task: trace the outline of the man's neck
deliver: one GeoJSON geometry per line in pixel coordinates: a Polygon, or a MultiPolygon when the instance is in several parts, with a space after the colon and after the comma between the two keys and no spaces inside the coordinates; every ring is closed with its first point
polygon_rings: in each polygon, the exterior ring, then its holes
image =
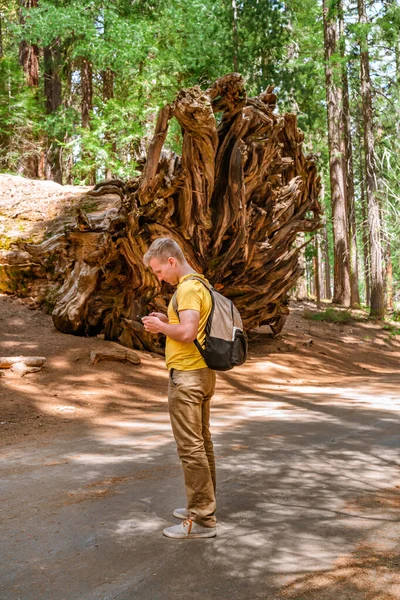
{"type": "Polygon", "coordinates": [[[179,279],[187,275],[196,273],[196,272],[188,263],[184,263],[178,272],[179,279]]]}

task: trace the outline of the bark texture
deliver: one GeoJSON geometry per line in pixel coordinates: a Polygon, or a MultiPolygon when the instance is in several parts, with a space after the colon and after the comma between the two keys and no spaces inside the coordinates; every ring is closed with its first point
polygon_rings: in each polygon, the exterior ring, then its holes
{"type": "MultiPolygon", "coordinates": [[[[103,94],[103,100],[105,104],[114,97],[114,72],[109,68],[103,71],[102,70],[103,94]]],[[[114,157],[116,153],[117,147],[115,139],[113,137],[111,132],[107,130],[105,133],[105,138],[106,144],[110,145],[112,154],[112,157],[114,157]]],[[[112,172],[108,164],[105,171],[105,179],[112,179],[112,172]]]]}
{"type": "Polygon", "coordinates": [[[345,34],[344,17],[343,0],[339,1],[339,21],[340,43],[342,62],[342,87],[343,109],[343,153],[344,185],[346,201],[348,232],[349,252],[350,284],[350,303],[351,307],[359,307],[360,303],[359,286],[358,261],[357,235],[356,222],[354,179],[353,153],[350,114],[349,87],[345,43],[345,34]]]}
{"type": "Polygon", "coordinates": [[[154,135],[140,176],[127,182],[112,180],[99,183],[89,194],[93,197],[113,194],[119,197],[121,207],[93,213],[78,211],[76,226],[38,246],[26,246],[32,257],[62,283],[55,300],[52,320],[61,331],[77,334],[104,334],[107,339],[117,340],[125,346],[160,351],[162,341],[148,334],[136,319],[154,309],[163,311],[173,289],[160,285],[153,273],[143,265],[142,256],[154,239],[161,236],[171,237],[180,244],[192,266],[207,277],[217,289],[233,300],[240,311],[247,329],[268,323],[275,332],[281,329],[288,313],[288,293],[302,272],[297,259],[302,247],[295,243],[298,232],[314,231],[320,227],[321,208],[318,199],[320,184],[313,158],[302,154],[303,133],[297,129],[295,114],[279,115],[276,111],[276,98],[271,88],[256,98],[247,98],[242,77],[235,73],[217,80],[206,92],[197,87],[180,91],[174,103],[160,110],[154,135]],[[173,116],[179,121],[183,133],[182,156],[163,148],[169,122],[173,116]]]}
{"type": "MultiPolygon", "coordinates": [[[[23,136],[18,143],[23,147],[18,148],[22,155],[19,163],[18,172],[28,178],[37,178],[40,174],[40,156],[37,149],[37,136],[33,133],[31,124],[26,123],[23,136]]],[[[37,44],[33,44],[22,38],[19,44],[19,61],[24,73],[26,84],[34,90],[38,90],[39,84],[39,48],[37,44]]],[[[30,10],[38,7],[38,0],[19,0],[19,17],[20,25],[24,28],[30,10]]]]}
{"type": "MultiPolygon", "coordinates": [[[[83,128],[87,129],[91,129],[91,115],[93,108],[93,70],[92,63],[86,58],[81,58],[81,65],[80,73],[81,81],[81,123],[83,128]]],[[[96,182],[96,171],[93,167],[89,172],[87,176],[87,183],[93,186],[96,182]]],[[[82,162],[92,162],[93,156],[90,150],[82,151],[82,162]]]]}
{"type": "MultiPolygon", "coordinates": [[[[44,79],[45,109],[47,114],[55,113],[62,103],[62,99],[61,95],[62,91],[60,74],[61,64],[61,45],[58,38],[52,45],[44,47],[44,68],[45,66],[44,79]]],[[[45,169],[46,179],[52,180],[62,184],[62,171],[61,148],[59,140],[53,139],[48,139],[48,144],[45,169]]]]}
{"type": "Polygon", "coordinates": [[[350,281],[349,248],[346,198],[344,185],[345,181],[342,138],[342,91],[340,85],[336,82],[337,75],[334,63],[334,56],[338,48],[337,7],[324,0],[323,7],[326,87],[328,127],[328,138],[330,161],[330,171],[331,193],[334,245],[334,293],[333,302],[346,306],[350,306],[350,281]]]}
{"type": "MultiPolygon", "coordinates": [[[[19,46],[19,60],[24,72],[28,87],[38,87],[39,83],[39,49],[36,44],[32,44],[23,39],[19,46]]],[[[26,22],[25,11],[38,6],[38,0],[20,0],[20,22],[23,26],[26,22]]]]}
{"type": "MultiPolygon", "coordinates": [[[[368,43],[366,36],[360,43],[360,71],[364,140],[366,187],[366,191],[368,210],[368,219],[370,254],[370,281],[371,285],[370,296],[370,315],[379,318],[383,318],[385,312],[383,270],[383,256],[381,238],[381,224],[379,203],[377,195],[376,163],[375,158],[375,143],[373,127],[373,115],[368,43]]],[[[367,21],[365,0],[358,0],[359,23],[364,25],[367,21]]]]}

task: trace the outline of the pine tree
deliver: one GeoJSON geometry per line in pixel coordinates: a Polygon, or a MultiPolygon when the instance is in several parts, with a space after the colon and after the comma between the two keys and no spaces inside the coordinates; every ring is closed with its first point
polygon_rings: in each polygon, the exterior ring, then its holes
{"type": "Polygon", "coordinates": [[[371,300],[370,313],[373,317],[383,318],[385,311],[384,301],[383,270],[382,265],[383,261],[381,237],[381,224],[380,211],[377,193],[377,174],[375,154],[375,145],[373,125],[373,114],[368,42],[366,25],[367,19],[365,0],[358,0],[359,23],[363,26],[360,42],[360,71],[362,106],[364,138],[364,148],[366,183],[366,192],[368,208],[368,218],[370,253],[371,300]]]}
{"type": "Polygon", "coordinates": [[[348,236],[347,210],[344,181],[345,182],[344,164],[342,152],[342,91],[338,78],[337,60],[338,44],[338,8],[337,3],[329,5],[328,0],[323,0],[326,84],[328,129],[330,164],[330,176],[332,211],[334,239],[334,293],[333,302],[346,306],[350,305],[351,298],[350,293],[349,245],[348,236]]]}

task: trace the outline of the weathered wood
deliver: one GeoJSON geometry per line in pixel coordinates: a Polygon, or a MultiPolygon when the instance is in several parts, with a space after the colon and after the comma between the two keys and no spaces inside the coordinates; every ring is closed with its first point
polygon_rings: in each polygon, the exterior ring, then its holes
{"type": "Polygon", "coordinates": [[[90,364],[95,365],[100,361],[105,360],[120,362],[128,362],[135,365],[139,365],[141,362],[141,360],[137,353],[130,350],[126,348],[115,348],[113,349],[96,351],[92,351],[90,357],[90,364]]]}
{"type": "Polygon", "coordinates": [[[217,80],[206,92],[197,87],[181,91],[174,102],[161,110],[152,142],[140,176],[127,182],[116,180],[99,183],[93,193],[114,193],[117,187],[123,197],[120,208],[100,214],[90,214],[81,208],[75,224],[56,239],[47,240],[39,247],[25,245],[34,263],[42,265],[51,281],[58,283],[53,318],[56,327],[68,333],[92,335],[103,333],[106,339],[115,340],[127,347],[162,352],[163,339],[147,333],[136,318],[153,310],[165,312],[172,290],[167,284],[161,285],[150,269],[144,267],[142,257],[154,239],[161,236],[171,237],[180,244],[192,266],[235,302],[247,329],[268,323],[277,334],[281,330],[288,313],[288,293],[302,272],[298,259],[303,244],[296,244],[298,234],[315,231],[321,226],[320,183],[313,157],[302,153],[303,133],[298,129],[295,115],[276,113],[276,97],[271,86],[257,98],[248,98],[241,75],[234,73],[217,80]],[[177,118],[183,134],[182,156],[163,148],[170,118],[177,118]]]}
{"type": "Polygon", "coordinates": [[[46,357],[30,356],[13,356],[11,357],[0,357],[0,368],[4,369],[5,368],[10,368],[17,363],[23,363],[27,366],[32,367],[40,367],[44,365],[46,361],[46,357]]]}
{"type": "Polygon", "coordinates": [[[29,373],[32,373],[37,372],[41,370],[41,367],[28,366],[25,362],[15,362],[11,367],[11,371],[16,374],[20,377],[22,377],[29,373]]]}

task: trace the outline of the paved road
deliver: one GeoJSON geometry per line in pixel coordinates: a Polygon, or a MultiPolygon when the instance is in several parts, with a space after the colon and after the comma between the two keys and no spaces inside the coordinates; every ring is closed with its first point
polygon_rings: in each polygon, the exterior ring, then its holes
{"type": "Polygon", "coordinates": [[[1,458],[1,523],[0,600],[278,600],[283,598],[322,600],[400,599],[400,558],[399,437],[400,377],[347,380],[340,388],[324,388],[301,385],[272,388],[234,375],[222,375],[213,417],[214,436],[218,465],[218,535],[216,539],[183,541],[164,538],[161,534],[163,527],[173,522],[172,509],[183,505],[183,482],[166,412],[149,413],[133,422],[126,418],[109,428],[82,426],[72,439],[66,434],[43,445],[28,441],[8,449],[1,458]],[[237,399],[225,395],[228,384],[237,386],[237,399]]]}

